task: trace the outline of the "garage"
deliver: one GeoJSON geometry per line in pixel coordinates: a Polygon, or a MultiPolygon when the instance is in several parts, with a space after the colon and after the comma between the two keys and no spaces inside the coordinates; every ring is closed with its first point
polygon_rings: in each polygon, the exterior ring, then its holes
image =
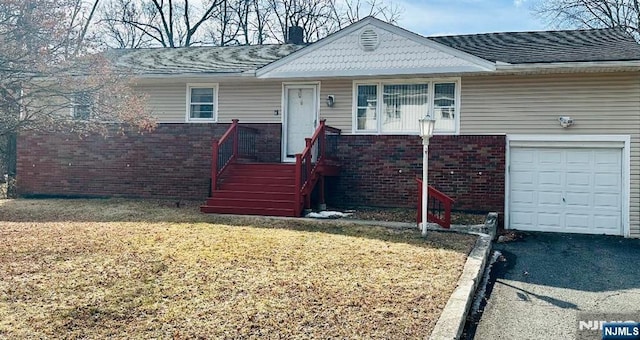
{"type": "Polygon", "coordinates": [[[517,230],[614,235],[624,235],[625,214],[624,155],[625,142],[607,141],[532,141],[510,139],[509,146],[507,183],[508,187],[507,203],[508,207],[508,228],[517,230]]]}

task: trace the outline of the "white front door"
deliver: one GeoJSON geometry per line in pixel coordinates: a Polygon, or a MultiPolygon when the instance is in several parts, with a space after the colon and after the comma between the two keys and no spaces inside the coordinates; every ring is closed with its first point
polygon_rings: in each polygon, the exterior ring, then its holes
{"type": "Polygon", "coordinates": [[[622,224],[622,150],[616,148],[511,147],[510,170],[509,228],[522,230],[621,235],[623,231],[622,224]]]}
{"type": "Polygon", "coordinates": [[[317,125],[318,99],[318,86],[314,84],[290,84],[284,86],[283,106],[284,110],[283,115],[283,161],[291,161],[295,160],[295,154],[302,153],[305,147],[305,138],[311,138],[317,125]]]}

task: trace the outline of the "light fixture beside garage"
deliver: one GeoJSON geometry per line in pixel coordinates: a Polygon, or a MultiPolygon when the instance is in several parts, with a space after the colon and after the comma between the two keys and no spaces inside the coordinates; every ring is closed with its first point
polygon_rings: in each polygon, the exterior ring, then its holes
{"type": "Polygon", "coordinates": [[[557,119],[560,123],[561,127],[566,128],[567,128],[573,125],[574,121],[571,117],[567,116],[561,116],[557,119]]]}

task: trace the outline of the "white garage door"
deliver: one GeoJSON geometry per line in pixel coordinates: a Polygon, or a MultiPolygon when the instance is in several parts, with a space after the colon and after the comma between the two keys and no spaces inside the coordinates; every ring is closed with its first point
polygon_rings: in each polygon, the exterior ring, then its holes
{"type": "Polygon", "coordinates": [[[572,148],[530,147],[512,147],[510,154],[509,182],[510,186],[509,207],[509,228],[522,230],[621,235],[623,231],[622,224],[622,150],[617,148],[572,148]]]}

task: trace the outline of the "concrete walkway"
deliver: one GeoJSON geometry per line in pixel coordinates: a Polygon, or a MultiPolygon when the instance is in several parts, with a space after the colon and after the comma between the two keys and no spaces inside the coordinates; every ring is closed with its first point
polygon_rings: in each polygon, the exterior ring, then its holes
{"type": "Polygon", "coordinates": [[[594,320],[617,320],[606,318],[617,312],[617,317],[633,317],[632,321],[640,322],[640,240],[615,237],[542,233],[527,233],[522,241],[494,244],[494,249],[502,252],[503,258],[494,265],[493,273],[496,280],[475,334],[475,339],[566,339],[601,338],[600,331],[578,331],[579,320],[598,317],[594,320]],[[590,317],[587,313],[606,313],[599,316],[590,317]]]}

